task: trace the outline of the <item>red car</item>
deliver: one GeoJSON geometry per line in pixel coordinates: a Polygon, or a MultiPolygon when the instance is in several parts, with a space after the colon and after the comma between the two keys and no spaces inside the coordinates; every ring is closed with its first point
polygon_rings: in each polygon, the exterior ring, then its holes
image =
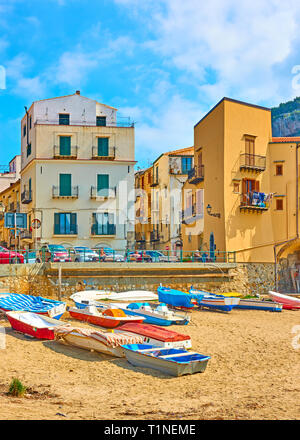
{"type": "Polygon", "coordinates": [[[0,264],[20,263],[24,263],[24,256],[21,254],[17,252],[13,251],[11,251],[1,246],[0,247],[0,264]]]}
{"type": "Polygon", "coordinates": [[[43,245],[39,251],[37,252],[36,261],[37,262],[71,262],[72,260],[69,253],[65,247],[61,245],[54,245],[51,244],[47,245],[43,245]]]}

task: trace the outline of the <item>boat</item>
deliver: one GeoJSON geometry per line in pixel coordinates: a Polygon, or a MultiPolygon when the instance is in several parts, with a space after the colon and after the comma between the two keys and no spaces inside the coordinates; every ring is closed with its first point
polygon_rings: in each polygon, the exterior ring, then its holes
{"type": "Polygon", "coordinates": [[[269,295],[273,301],[274,301],[283,305],[283,309],[288,309],[290,310],[295,309],[300,309],[300,299],[284,294],[279,293],[274,291],[269,291],[269,295]]]}
{"type": "Polygon", "coordinates": [[[115,332],[121,331],[124,332],[139,335],[143,338],[143,343],[148,343],[157,346],[167,348],[183,348],[188,349],[192,347],[191,338],[189,335],[186,335],[150,324],[143,324],[127,323],[121,325],[115,332]]]}
{"type": "Polygon", "coordinates": [[[168,308],[166,304],[162,303],[154,305],[147,303],[133,303],[125,304],[119,303],[115,304],[110,302],[108,307],[107,307],[105,303],[99,303],[103,308],[118,308],[123,311],[128,315],[136,316],[140,316],[144,317],[144,323],[158,325],[162,326],[179,325],[187,325],[190,321],[190,316],[186,313],[184,314],[177,311],[173,311],[168,308]]]}
{"type": "Polygon", "coordinates": [[[222,295],[214,294],[204,291],[191,288],[189,292],[190,294],[195,296],[202,294],[202,298],[198,296],[196,300],[198,307],[202,307],[211,309],[215,309],[227,312],[231,311],[235,307],[239,304],[241,298],[231,297],[227,297],[222,295]]]}
{"type": "Polygon", "coordinates": [[[66,303],[37,296],[28,295],[22,294],[9,293],[0,296],[0,309],[7,311],[26,311],[39,314],[48,316],[54,319],[59,319],[65,313],[66,309],[66,303]]]}
{"type": "Polygon", "coordinates": [[[123,310],[115,308],[102,310],[98,309],[94,306],[88,306],[83,309],[73,308],[69,308],[68,311],[72,318],[82,321],[91,323],[92,324],[107,328],[114,328],[123,323],[130,322],[141,323],[146,318],[139,316],[131,316],[127,315],[123,310]]]}
{"type": "Polygon", "coordinates": [[[66,326],[66,323],[45,316],[30,312],[16,311],[6,312],[6,316],[12,327],[15,331],[31,336],[35,338],[40,339],[54,340],[55,338],[54,329],[58,328],[62,326],[66,326]]]}
{"type": "Polygon", "coordinates": [[[140,301],[149,301],[158,299],[158,295],[152,292],[148,291],[136,291],[122,292],[118,293],[98,290],[90,290],[88,291],[81,291],[77,292],[70,296],[70,297],[74,302],[77,308],[84,308],[88,305],[99,307],[98,301],[104,300],[115,301],[125,301],[129,302],[140,301]]]}
{"type": "Polygon", "coordinates": [[[158,298],[160,302],[176,307],[190,309],[194,308],[195,304],[194,300],[201,300],[204,294],[193,295],[189,293],[180,291],[166,287],[160,285],[157,290],[158,292],[158,298]]]}
{"type": "Polygon", "coordinates": [[[283,307],[282,304],[273,301],[254,299],[246,299],[240,298],[240,300],[239,304],[234,307],[237,309],[241,309],[258,310],[262,310],[276,312],[281,312],[283,307]]]}
{"type": "Polygon", "coordinates": [[[188,374],[203,373],[211,356],[206,356],[195,352],[191,352],[184,349],[166,348],[161,348],[148,344],[128,344],[123,346],[128,362],[135,366],[155,369],[172,376],[180,376],[188,374]]]}
{"type": "Polygon", "coordinates": [[[104,332],[99,330],[95,331],[94,329],[70,327],[59,327],[54,330],[56,340],[79,348],[119,357],[123,357],[126,356],[122,347],[125,344],[137,344],[142,342],[142,338],[137,335],[127,334],[123,332],[114,333],[104,332]]]}

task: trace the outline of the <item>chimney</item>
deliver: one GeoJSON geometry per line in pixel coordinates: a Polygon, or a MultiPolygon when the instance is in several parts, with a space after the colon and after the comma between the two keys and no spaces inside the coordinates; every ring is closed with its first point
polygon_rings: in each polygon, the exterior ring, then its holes
{"type": "Polygon", "coordinates": [[[80,90],[77,90],[76,93],[78,95],[80,95],[80,90]]]}

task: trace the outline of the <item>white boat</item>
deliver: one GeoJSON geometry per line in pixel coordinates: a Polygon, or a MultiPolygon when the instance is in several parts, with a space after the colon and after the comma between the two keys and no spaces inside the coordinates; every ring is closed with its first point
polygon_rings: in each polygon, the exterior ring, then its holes
{"type": "Polygon", "coordinates": [[[134,291],[122,292],[118,293],[114,292],[97,290],[89,290],[87,291],[81,291],[77,292],[69,297],[75,302],[77,308],[83,308],[89,305],[93,305],[99,307],[97,301],[105,300],[114,301],[125,301],[130,302],[158,300],[158,295],[150,291],[134,291]]]}
{"type": "Polygon", "coordinates": [[[129,344],[142,343],[143,339],[141,336],[137,335],[128,334],[124,332],[113,333],[98,331],[91,329],[85,328],[61,327],[54,330],[56,340],[77,347],[88,350],[102,353],[119,357],[124,357],[125,355],[122,345],[129,344]],[[133,342],[126,342],[131,341],[133,342]]]}
{"type": "Polygon", "coordinates": [[[291,310],[296,309],[300,309],[300,299],[287,295],[272,291],[269,291],[269,295],[273,301],[274,301],[283,305],[283,309],[289,309],[291,310]]]}

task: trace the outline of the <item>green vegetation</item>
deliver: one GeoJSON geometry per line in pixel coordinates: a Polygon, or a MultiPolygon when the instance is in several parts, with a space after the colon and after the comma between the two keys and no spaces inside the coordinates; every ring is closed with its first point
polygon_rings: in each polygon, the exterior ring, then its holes
{"type": "Polygon", "coordinates": [[[19,379],[15,378],[11,381],[9,388],[8,395],[10,395],[14,397],[23,397],[25,394],[27,389],[22,383],[19,379]]]}
{"type": "Polygon", "coordinates": [[[284,115],[295,113],[299,113],[300,111],[300,97],[296,97],[293,101],[289,101],[285,103],[281,103],[278,107],[275,107],[271,109],[272,117],[272,119],[275,119],[284,115]]]}

